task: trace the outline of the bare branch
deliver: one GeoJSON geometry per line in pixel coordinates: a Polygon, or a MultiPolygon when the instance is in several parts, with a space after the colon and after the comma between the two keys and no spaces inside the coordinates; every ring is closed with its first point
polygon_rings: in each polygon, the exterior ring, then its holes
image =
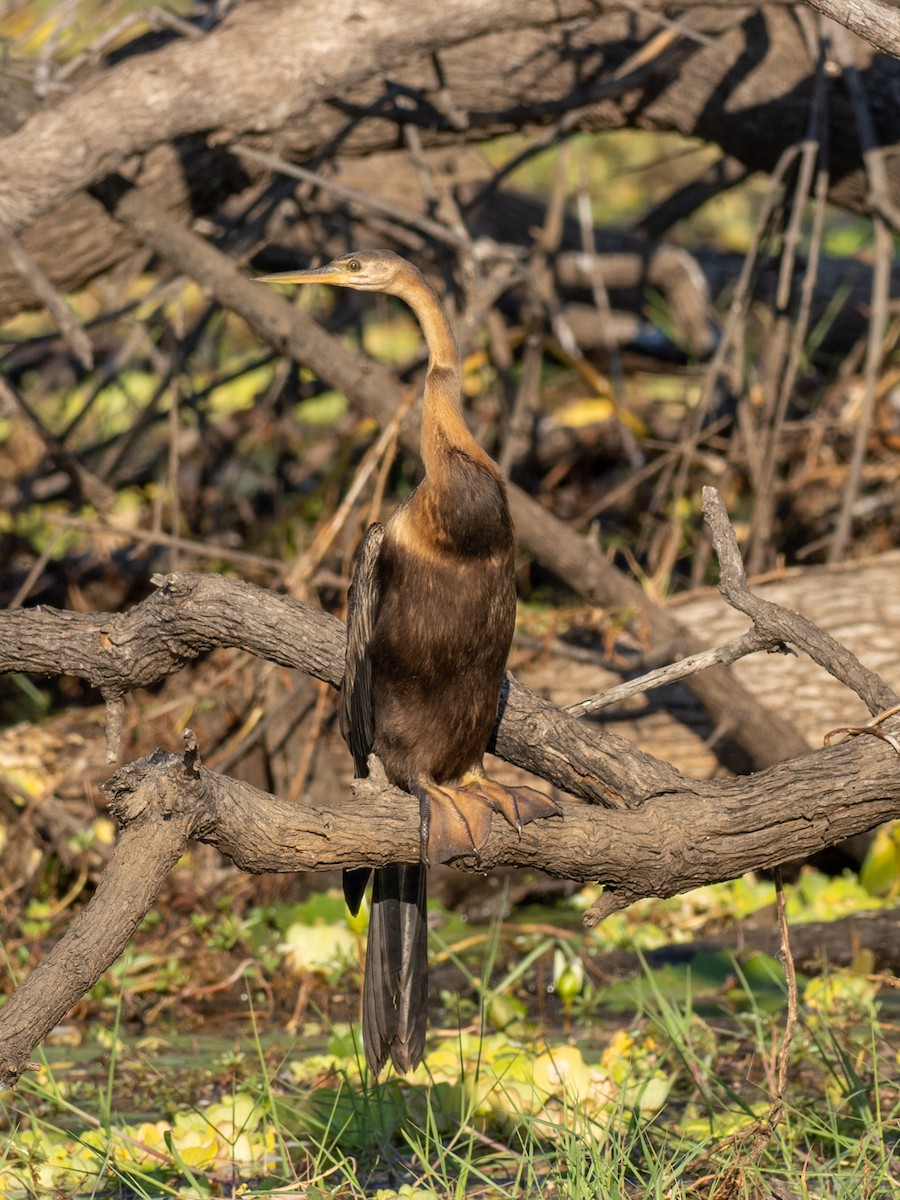
{"type": "Polygon", "coordinates": [[[731,664],[746,656],[762,650],[786,650],[780,639],[773,634],[765,634],[754,628],[728,643],[703,652],[691,655],[676,662],[568,706],[564,710],[578,717],[596,713],[607,707],[683,679],[718,664],[731,664]]]}
{"type": "MultiPolygon", "coordinates": [[[[50,954],[0,1011],[0,1087],[10,1085],[26,1067],[31,1049],[118,956],[191,836],[215,846],[243,870],[254,872],[339,869],[418,859],[419,823],[416,801],[375,776],[354,782],[355,805],[316,808],[289,803],[202,768],[190,741],[186,759],[161,752],[120,769],[107,785],[112,810],[122,827],[119,843],[94,898],[50,954]]],[[[563,800],[563,818],[530,824],[519,838],[513,828],[498,820],[479,859],[457,861],[461,869],[480,872],[502,865],[526,866],[577,879],[598,879],[607,886],[600,904],[585,916],[590,923],[646,894],[665,896],[809,853],[900,815],[897,754],[874,739],[856,739],[752,776],[709,784],[686,781],[647,798],[640,811],[608,811],[574,800],[563,800]]]]}
{"type": "Polygon", "coordinates": [[[748,588],[739,549],[724,506],[715,488],[703,487],[703,511],[720,564],[720,590],[728,603],[751,618],[758,629],[785,643],[796,645],[827,671],[859,695],[874,716],[898,703],[897,695],[880,677],[863,666],[856,656],[802,615],[755,596],[748,588]]]}
{"type": "MultiPolygon", "coordinates": [[[[345,637],[344,624],[322,611],[243,582],[212,575],[181,573],[154,577],[158,591],[123,614],[83,614],[41,607],[0,613],[0,672],[20,671],[38,674],[71,674],[85,679],[100,690],[108,703],[136,688],[155,684],[214,647],[238,647],[278,665],[294,667],[336,686],[342,678],[345,637]]],[[[682,777],[672,768],[634,749],[628,742],[575,719],[546,702],[507,675],[494,749],[499,755],[571,793],[608,807],[636,807],[652,791],[676,786],[682,777]]]]}
{"type": "MultiPolygon", "coordinates": [[[[153,903],[168,874],[183,853],[200,814],[194,808],[180,809],[178,779],[163,773],[156,776],[153,788],[124,799],[121,807],[122,825],[118,842],[91,901],[77,916],[63,937],[0,1010],[0,1088],[12,1085],[28,1064],[29,1053],[118,958],[153,903]]],[[[185,767],[176,759],[182,776],[185,767]]]]}
{"type": "Polygon", "coordinates": [[[810,7],[841,24],[877,48],[895,57],[900,57],[900,12],[895,4],[887,0],[865,0],[864,4],[855,0],[804,0],[810,7]]]}

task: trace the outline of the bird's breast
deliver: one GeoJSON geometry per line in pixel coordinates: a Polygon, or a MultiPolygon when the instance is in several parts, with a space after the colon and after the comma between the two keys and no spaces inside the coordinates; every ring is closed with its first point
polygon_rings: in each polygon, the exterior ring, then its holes
{"type": "Polygon", "coordinates": [[[389,522],[379,557],[380,599],[378,615],[368,649],[371,666],[376,750],[391,779],[403,786],[425,774],[441,781],[453,780],[480,763],[496,718],[501,683],[515,622],[515,592],[511,548],[498,554],[479,557],[441,554],[433,544],[397,535],[389,522]]]}

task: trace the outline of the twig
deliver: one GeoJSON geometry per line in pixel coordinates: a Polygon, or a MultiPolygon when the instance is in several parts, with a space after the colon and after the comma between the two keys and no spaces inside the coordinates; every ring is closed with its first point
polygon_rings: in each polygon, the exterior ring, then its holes
{"type": "MultiPolygon", "coordinates": [[[[593,298],[602,330],[604,346],[609,358],[609,366],[614,395],[617,406],[622,403],[624,391],[624,373],[620,350],[612,323],[612,309],[600,262],[596,250],[595,233],[590,204],[590,192],[584,158],[580,162],[580,180],[576,199],[581,241],[581,249],[585,259],[585,267],[590,279],[593,298]]],[[[642,466],[639,455],[635,461],[633,446],[631,467],[642,466]]]]}
{"type": "Polygon", "coordinates": [[[788,1078],[790,1051],[798,1018],[798,991],[796,973],[790,940],[790,932],[787,917],[782,868],[778,867],[773,873],[776,891],[776,911],[780,935],[780,951],[788,989],[788,1006],[784,1031],[776,1062],[776,1098],[768,1118],[770,1127],[774,1128],[782,1118],[788,1078]]]}
{"type": "Polygon", "coordinates": [[[747,568],[751,575],[760,574],[769,555],[773,515],[775,506],[774,483],[778,448],[808,326],[820,255],[828,182],[827,160],[825,155],[828,126],[826,106],[828,92],[825,68],[825,44],[820,39],[816,65],[815,87],[804,140],[800,146],[800,159],[787,227],[783,239],[775,301],[775,328],[766,362],[763,386],[765,401],[761,418],[763,447],[760,456],[759,475],[755,485],[756,501],[747,542],[747,568]],[[807,202],[814,183],[816,195],[812,227],[798,313],[792,318],[789,310],[793,280],[807,202]]]}
{"type": "Polygon", "coordinates": [[[25,399],[4,377],[0,375],[0,398],[15,406],[25,417],[43,444],[48,455],[68,477],[83,498],[100,511],[107,511],[115,505],[116,495],[106,484],[83,465],[77,456],[68,449],[62,440],[45,427],[43,423],[25,399]]]}
{"type": "Polygon", "coordinates": [[[688,677],[717,664],[731,664],[750,654],[763,650],[779,650],[784,653],[791,653],[780,637],[772,633],[763,633],[754,628],[748,631],[740,637],[713,649],[700,653],[691,655],[665,667],[649,672],[638,679],[621,684],[596,695],[567,706],[564,711],[576,716],[591,715],[611,705],[688,677]]]}
{"type": "MultiPolygon", "coordinates": [[[[679,448],[679,463],[670,487],[667,476],[665,490],[666,504],[671,512],[669,537],[674,541],[678,534],[679,512],[688,484],[704,422],[707,418],[721,378],[728,371],[739,371],[741,367],[732,368],[731,361],[736,345],[742,338],[747,309],[763,241],[781,196],[781,185],[800,152],[798,145],[785,147],[771,173],[769,186],[746,253],[718,345],[705,371],[699,399],[689,418],[679,448]]],[[[663,489],[657,488],[654,507],[658,507],[663,489]]],[[[755,474],[751,460],[751,475],[755,474]]]]}
{"type": "Polygon", "coordinates": [[[52,283],[43,270],[24,249],[18,239],[0,223],[0,244],[15,269],[31,288],[36,298],[44,305],[56,324],[63,339],[70,348],[78,361],[85,370],[92,370],[94,360],[92,344],[86,332],[78,322],[65,300],[52,283]]]}
{"type": "Polygon", "coordinates": [[[282,561],[211,543],[173,536],[162,532],[138,529],[125,525],[120,525],[109,518],[99,518],[91,520],[50,513],[46,518],[50,524],[66,528],[82,530],[97,536],[107,535],[122,538],[129,541],[174,548],[201,559],[212,559],[263,569],[273,573],[277,579],[281,579],[288,568],[282,561]]]}
{"type": "Polygon", "coordinates": [[[882,357],[885,332],[887,327],[893,254],[893,242],[887,217],[897,224],[897,210],[891,201],[884,164],[884,149],[877,140],[866,88],[851,60],[846,35],[841,29],[835,28],[835,48],[842,66],[855,117],[866,168],[875,237],[871,311],[864,375],[865,387],[863,403],[857,419],[849,470],[838,518],[826,560],[832,564],[843,559],[852,529],[853,511],[858,499],[866,450],[875,414],[877,379],[882,357]]]}
{"type": "Polygon", "coordinates": [[[724,155],[702,170],[694,179],[678,188],[639,217],[632,227],[633,232],[648,239],[659,239],[676,223],[690,216],[709,200],[743,183],[747,178],[749,173],[745,165],[731,155],[724,155]]]}
{"type": "MultiPolygon", "coordinates": [[[[524,341],[521,372],[498,461],[507,476],[528,445],[531,421],[539,409],[541,373],[543,361],[543,333],[546,307],[552,324],[559,307],[550,272],[549,261],[560,245],[565,220],[566,176],[570,154],[569,143],[564,143],[557,158],[552,187],[542,227],[532,246],[525,278],[528,286],[523,308],[524,341]]],[[[581,353],[574,344],[572,350],[576,356],[581,353]]]]}
{"type": "Polygon", "coordinates": [[[236,155],[256,161],[272,170],[300,181],[310,183],[366,210],[382,214],[397,223],[409,226],[444,244],[456,247],[460,244],[458,234],[451,231],[442,223],[425,216],[417,211],[343,185],[325,175],[240,143],[236,143],[230,148],[236,155]]]}
{"type": "Polygon", "coordinates": [[[395,442],[401,425],[418,397],[415,388],[407,388],[393,416],[383,429],[377,440],[366,452],[343,499],[334,514],[317,530],[309,547],[295,562],[285,576],[285,585],[289,593],[299,598],[310,576],[344,526],[357,501],[359,496],[375,469],[395,442]]]}
{"type": "Polygon", "coordinates": [[[751,618],[756,629],[801,649],[830,674],[859,695],[873,715],[897,704],[898,698],[890,687],[876,674],[865,667],[852,652],[800,614],[754,595],[748,587],[741,555],[723,503],[714,488],[705,486],[702,493],[703,512],[720,565],[720,591],[728,603],[751,618]]]}

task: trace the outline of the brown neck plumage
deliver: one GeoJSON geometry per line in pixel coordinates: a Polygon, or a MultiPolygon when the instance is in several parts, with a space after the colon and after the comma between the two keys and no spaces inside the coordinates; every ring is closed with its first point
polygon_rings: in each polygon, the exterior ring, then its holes
{"type": "Polygon", "coordinates": [[[429,365],[425,383],[421,436],[421,453],[427,476],[431,482],[439,485],[447,469],[449,450],[459,450],[496,476],[497,468],[469,431],[461,412],[461,371],[456,340],[434,289],[419,273],[415,272],[416,277],[403,282],[395,293],[411,307],[420,324],[429,351],[429,365]]]}

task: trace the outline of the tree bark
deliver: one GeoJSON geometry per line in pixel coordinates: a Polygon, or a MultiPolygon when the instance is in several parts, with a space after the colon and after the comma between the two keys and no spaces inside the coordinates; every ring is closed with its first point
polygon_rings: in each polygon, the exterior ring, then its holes
{"type": "MultiPolygon", "coordinates": [[[[607,890],[588,915],[593,923],[644,894],[664,896],[802,856],[900,815],[896,749],[884,740],[864,736],[752,776],[713,783],[693,782],[615,739],[586,730],[513,686],[498,729],[497,750],[553,779],[567,777],[572,789],[601,803],[564,800],[561,818],[533,823],[520,835],[500,821],[479,856],[456,862],[463,869],[481,872],[503,864],[530,867],[576,879],[599,879],[607,890]]],[[[415,799],[387,785],[375,759],[369,779],[354,781],[355,803],[336,807],[291,804],[201,767],[195,744],[182,759],[161,752],[120,769],[106,787],[122,830],[116,852],[92,901],[38,968],[0,1011],[0,1087],[11,1086],[26,1067],[32,1048],[118,956],[191,837],[213,844],[243,870],[254,872],[341,869],[419,858],[419,821],[415,799]]],[[[168,576],[158,594],[128,614],[93,616],[32,609],[8,614],[1,624],[0,669],[81,673],[111,692],[159,677],[213,644],[232,644],[239,629],[248,648],[269,650],[276,661],[311,669],[334,682],[340,674],[341,635],[336,620],[258,589],[210,576],[168,576]]]]}
{"type": "MultiPolygon", "coordinates": [[[[638,19],[630,9],[571,0],[548,7],[539,0],[454,0],[437,8],[375,0],[363,9],[354,1],[246,0],[233,6],[221,25],[203,37],[167,41],[148,52],[140,41],[61,100],[47,104],[0,141],[0,222],[15,235],[60,290],[72,290],[134,252],[135,242],[114,236],[114,226],[84,190],[123,170],[181,222],[211,210],[262,175],[262,168],[236,158],[231,148],[240,142],[304,161],[336,146],[343,155],[362,155],[393,147],[404,124],[417,125],[425,145],[459,144],[547,124],[572,111],[571,129],[596,130],[624,127],[677,131],[715,143],[752,170],[770,170],[785,147],[804,138],[814,74],[801,28],[786,9],[680,4],[682,34],[640,69],[627,64],[658,28],[653,13],[666,5],[650,2],[638,19]]],[[[868,189],[851,111],[843,87],[833,87],[829,139],[832,203],[866,212],[868,189]]],[[[900,64],[856,41],[855,63],[863,71],[878,129],[886,145],[896,145],[900,64]]],[[[34,302],[27,286],[0,253],[0,319],[34,302]]],[[[891,187],[900,190],[900,155],[886,160],[891,187]]]]}

